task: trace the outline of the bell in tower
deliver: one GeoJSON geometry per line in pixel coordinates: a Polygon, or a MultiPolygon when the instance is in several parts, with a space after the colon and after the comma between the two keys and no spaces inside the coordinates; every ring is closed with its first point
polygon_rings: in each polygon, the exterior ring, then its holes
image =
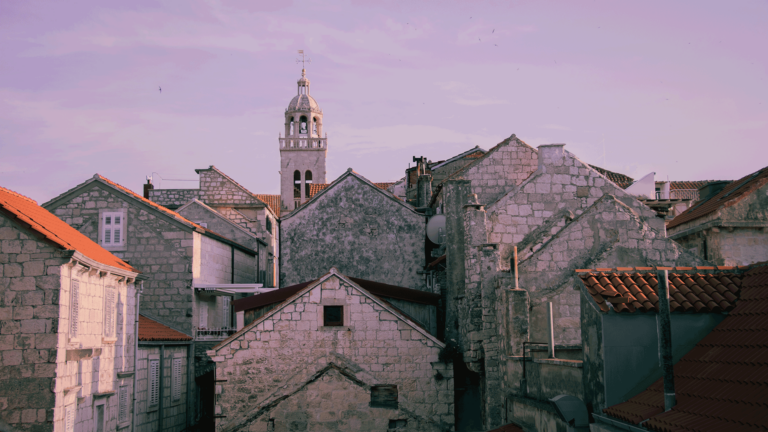
{"type": "MultiPolygon", "coordinates": [[[[285,111],[285,137],[280,137],[279,142],[281,158],[281,187],[282,213],[288,213],[299,207],[310,198],[311,184],[316,183],[325,184],[326,178],[327,134],[323,137],[323,114],[316,101],[310,94],[310,81],[306,76],[306,70],[302,68],[302,75],[298,82],[297,94],[290,102],[285,111]]],[[[304,62],[303,54],[301,50],[302,60],[304,62]]]]}

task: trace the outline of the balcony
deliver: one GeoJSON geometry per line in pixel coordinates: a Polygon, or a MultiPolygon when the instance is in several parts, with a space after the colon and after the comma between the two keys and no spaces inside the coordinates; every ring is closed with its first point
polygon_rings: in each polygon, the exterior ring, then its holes
{"type": "Polygon", "coordinates": [[[327,138],[309,137],[301,137],[299,138],[279,138],[280,150],[327,150],[327,138]]]}
{"type": "Polygon", "coordinates": [[[222,327],[218,328],[197,328],[195,335],[195,340],[200,341],[220,341],[225,339],[235,333],[238,329],[231,327],[222,327]]]}

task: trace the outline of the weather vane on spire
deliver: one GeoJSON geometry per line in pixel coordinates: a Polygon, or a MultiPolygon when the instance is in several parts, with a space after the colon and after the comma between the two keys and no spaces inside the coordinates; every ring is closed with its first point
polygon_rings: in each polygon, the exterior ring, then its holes
{"type": "Polygon", "coordinates": [[[305,63],[310,63],[311,65],[311,59],[305,56],[304,50],[298,50],[298,54],[302,55],[301,56],[301,59],[297,59],[296,61],[297,65],[300,61],[302,64],[302,69],[305,69],[305,63]]]}

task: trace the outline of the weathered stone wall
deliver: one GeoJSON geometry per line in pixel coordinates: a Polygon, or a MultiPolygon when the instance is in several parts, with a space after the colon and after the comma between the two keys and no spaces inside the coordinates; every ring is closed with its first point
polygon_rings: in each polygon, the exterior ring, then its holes
{"type": "Polygon", "coordinates": [[[199,199],[201,194],[200,189],[153,189],[149,191],[149,200],[170,209],[176,209],[194,199],[199,199]]]}
{"type": "MultiPolygon", "coordinates": [[[[104,273],[92,272],[80,265],[70,266],[59,251],[0,214],[0,358],[2,362],[0,377],[0,418],[19,431],[63,430],[65,406],[76,405],[76,430],[91,430],[94,426],[94,405],[102,401],[93,397],[95,393],[118,390],[121,385],[127,385],[132,398],[131,379],[116,379],[116,372],[132,370],[133,356],[135,303],[134,288],[104,273]],[[79,331],[76,339],[70,333],[71,282],[74,278],[79,281],[79,331]],[[104,323],[104,295],[106,287],[114,289],[115,326],[110,329],[104,323]],[[67,361],[67,350],[100,349],[97,355],[77,361],[67,361]],[[77,386],[82,387],[66,393],[65,389],[77,386]]],[[[108,430],[117,428],[117,397],[106,399],[105,413],[108,430]]]]}
{"type": "Polygon", "coordinates": [[[404,419],[409,423],[406,430],[427,431],[447,431],[453,423],[453,390],[452,367],[437,360],[442,344],[421,332],[415,324],[408,324],[386,310],[381,303],[365,295],[335,275],[331,275],[328,279],[217,349],[215,356],[217,378],[224,380],[216,408],[224,417],[218,420],[219,430],[289,430],[286,422],[303,427],[296,430],[320,430],[321,426],[335,430],[386,430],[389,420],[404,419]],[[395,409],[368,407],[371,384],[397,384],[399,408],[395,409]],[[323,327],[323,305],[344,305],[344,327],[323,327]],[[275,429],[266,429],[271,418],[275,429]]]}
{"type": "MultiPolygon", "coordinates": [[[[294,173],[297,169],[300,172],[301,184],[304,185],[307,170],[311,171],[313,176],[312,183],[323,184],[327,182],[326,177],[326,169],[327,147],[324,148],[293,149],[287,148],[280,151],[281,160],[280,164],[281,180],[281,195],[282,205],[285,212],[290,212],[294,210],[294,173]]],[[[306,201],[306,192],[302,186],[301,195],[302,202],[306,201]]]]}
{"type": "MultiPolygon", "coordinates": [[[[163,374],[161,389],[163,404],[163,410],[162,431],[179,432],[185,430],[187,422],[187,408],[188,376],[187,371],[188,365],[187,346],[166,346],[164,350],[164,358],[162,362],[163,374]],[[177,401],[172,400],[172,388],[173,384],[172,365],[175,358],[181,359],[181,396],[177,401]]],[[[159,346],[140,345],[137,369],[137,423],[136,432],[153,432],[158,430],[160,413],[158,405],[150,408],[148,404],[149,398],[149,359],[160,359],[161,350],[159,346]]]]}
{"type": "Polygon", "coordinates": [[[200,181],[201,200],[208,205],[225,204],[229,205],[238,204],[251,204],[255,202],[253,195],[245,189],[233,182],[235,181],[223,176],[218,170],[212,169],[198,170],[200,181]]]}
{"type": "Polygon", "coordinates": [[[530,176],[537,169],[537,151],[513,135],[487,152],[487,154],[475,163],[464,169],[452,178],[470,180],[472,184],[472,193],[477,195],[479,203],[486,204],[493,202],[530,176]]]}
{"type": "Polygon", "coordinates": [[[148,211],[151,207],[126,200],[118,193],[95,181],[90,188],[67,200],[55,200],[46,204],[46,208],[95,242],[99,243],[100,209],[126,209],[126,238],[125,247],[112,253],[128,262],[135,268],[151,278],[144,283],[144,293],[141,297],[141,309],[158,317],[191,335],[192,297],[191,287],[192,275],[193,233],[190,229],[155,211],[148,211]]]}
{"type": "Polygon", "coordinates": [[[232,247],[226,244],[205,236],[201,236],[201,270],[199,278],[194,278],[201,283],[231,283],[232,272],[231,263],[231,252],[232,247]]]}
{"type": "Polygon", "coordinates": [[[426,235],[426,217],[415,212],[409,207],[352,174],[348,175],[318,197],[282,221],[282,253],[281,286],[287,286],[316,279],[333,267],[350,276],[421,290],[425,289],[424,276],[417,273],[425,264],[424,243],[426,235]]]}

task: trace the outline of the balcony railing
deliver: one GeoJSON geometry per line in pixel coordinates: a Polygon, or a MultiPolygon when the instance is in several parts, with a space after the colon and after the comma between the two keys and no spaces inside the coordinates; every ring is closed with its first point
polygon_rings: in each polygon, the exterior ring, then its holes
{"type": "Polygon", "coordinates": [[[677,189],[670,191],[670,199],[689,199],[694,201],[699,199],[699,191],[696,189],[677,189]]]}
{"type": "Polygon", "coordinates": [[[279,138],[280,149],[327,149],[327,138],[279,138]]]}
{"type": "Polygon", "coordinates": [[[235,333],[237,330],[236,328],[228,327],[223,327],[219,328],[196,328],[196,340],[206,340],[210,341],[223,340],[235,333]]]}

